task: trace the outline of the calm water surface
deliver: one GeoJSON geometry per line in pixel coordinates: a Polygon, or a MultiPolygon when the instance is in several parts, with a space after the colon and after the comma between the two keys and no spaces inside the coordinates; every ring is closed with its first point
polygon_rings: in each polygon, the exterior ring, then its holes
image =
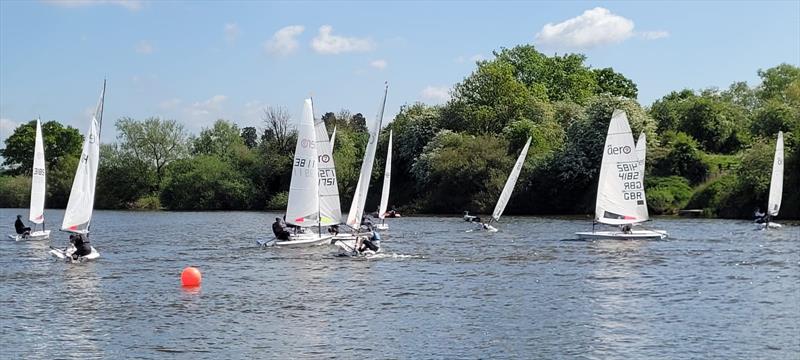
{"type": "MultiPolygon", "coordinates": [[[[273,213],[217,212],[192,213],[96,211],[91,242],[102,255],[96,263],[66,264],[48,257],[48,242],[18,243],[6,239],[17,213],[27,216],[27,210],[1,209],[3,239],[0,243],[0,335],[3,358],[343,358],[753,358],[798,359],[800,355],[800,226],[788,226],[779,231],[754,231],[754,224],[744,221],[685,219],[658,219],[647,226],[668,230],[673,237],[665,241],[561,241],[592,227],[588,220],[522,217],[504,217],[499,233],[465,232],[470,227],[458,218],[425,217],[390,219],[390,230],[384,234],[384,256],[372,259],[337,258],[333,249],[258,249],[254,240],[267,236],[273,213]],[[194,292],[179,287],[179,271],[190,264],[203,271],[203,286],[194,292]]],[[[54,229],[60,223],[63,211],[46,212],[54,229]]],[[[54,231],[53,244],[63,247],[67,235],[54,231]]]]}

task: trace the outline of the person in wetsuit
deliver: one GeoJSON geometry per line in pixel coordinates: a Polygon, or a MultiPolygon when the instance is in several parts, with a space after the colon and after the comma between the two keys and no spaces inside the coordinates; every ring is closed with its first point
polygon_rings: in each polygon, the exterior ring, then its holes
{"type": "Polygon", "coordinates": [[[30,227],[26,227],[22,220],[21,219],[22,215],[17,215],[17,218],[15,222],[15,229],[17,234],[21,235],[26,236],[30,234],[31,229],[30,227]]]}
{"type": "Polygon", "coordinates": [[[287,229],[286,225],[280,217],[277,217],[272,225],[272,229],[274,234],[278,240],[289,240],[290,233],[287,229]]]}
{"type": "Polygon", "coordinates": [[[88,238],[83,235],[79,234],[71,234],[70,237],[70,243],[75,246],[76,250],[72,255],[73,260],[77,260],[81,256],[85,256],[90,254],[92,249],[90,244],[88,238]]]}
{"type": "Polygon", "coordinates": [[[380,247],[380,236],[377,231],[372,228],[373,227],[368,227],[371,233],[369,237],[364,236],[360,236],[356,239],[355,249],[358,253],[362,253],[367,250],[370,250],[374,252],[378,251],[380,247]]]}

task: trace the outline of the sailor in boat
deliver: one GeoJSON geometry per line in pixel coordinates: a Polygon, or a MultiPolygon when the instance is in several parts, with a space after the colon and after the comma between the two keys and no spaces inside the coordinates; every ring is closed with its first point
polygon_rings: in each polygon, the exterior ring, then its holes
{"type": "Polygon", "coordinates": [[[339,234],[339,229],[338,225],[333,225],[328,227],[328,233],[334,236],[339,234]]]}
{"type": "Polygon", "coordinates": [[[763,212],[762,212],[760,208],[756,208],[756,211],[754,212],[755,222],[761,224],[759,223],[763,223],[767,221],[767,214],[763,212]]]}
{"type": "Polygon", "coordinates": [[[17,218],[15,222],[15,229],[17,234],[22,236],[25,237],[29,235],[30,235],[31,228],[30,227],[26,227],[22,220],[21,221],[22,216],[17,214],[17,218]]]}
{"type": "Polygon", "coordinates": [[[76,249],[72,256],[73,260],[77,260],[79,257],[88,255],[91,253],[92,249],[89,242],[88,238],[83,235],[79,234],[71,234],[69,238],[71,243],[76,249]]]}
{"type": "Polygon", "coordinates": [[[286,223],[279,217],[276,217],[275,221],[272,225],[272,229],[276,239],[281,240],[289,240],[290,232],[288,231],[286,223]]]}
{"type": "Polygon", "coordinates": [[[385,215],[386,218],[394,218],[398,217],[399,214],[398,214],[396,209],[394,205],[392,205],[391,208],[385,215]]]}
{"type": "Polygon", "coordinates": [[[368,231],[372,231],[373,223],[369,217],[365,215],[365,216],[362,217],[361,223],[361,227],[366,227],[368,231]]]}
{"type": "Polygon", "coordinates": [[[620,227],[622,232],[622,233],[626,234],[630,234],[632,233],[632,229],[630,224],[625,224],[620,227]]]}
{"type": "Polygon", "coordinates": [[[370,236],[358,236],[356,240],[355,247],[356,252],[360,254],[368,250],[375,252],[378,252],[380,248],[380,236],[377,231],[370,226],[367,227],[370,232],[370,236]]]}

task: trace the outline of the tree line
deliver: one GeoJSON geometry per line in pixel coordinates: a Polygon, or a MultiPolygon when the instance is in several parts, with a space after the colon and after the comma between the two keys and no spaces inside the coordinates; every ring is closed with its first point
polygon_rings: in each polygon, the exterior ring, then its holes
{"type": "MultiPolygon", "coordinates": [[[[776,133],[783,130],[786,146],[784,195],[781,217],[800,218],[800,194],[787,190],[800,187],[800,164],[797,135],[800,128],[800,68],[785,63],[757,72],[762,82],[752,87],[744,82],[735,82],[726,89],[675,90],[645,108],[637,102],[637,84],[611,68],[592,69],[581,54],[546,56],[528,44],[495,51],[492,59],[475,62],[477,67],[451,90],[451,99],[443,105],[406,104],[381,134],[368,199],[368,207],[377,207],[390,129],[394,130],[394,146],[391,203],[406,213],[491,212],[515,158],[528,137],[532,137],[529,153],[507,210],[508,214],[585,214],[593,212],[598,175],[607,126],[614,109],[625,109],[635,135],[646,133],[648,146],[645,183],[648,203],[652,214],[674,214],[682,208],[704,209],[707,216],[748,218],[756,207],[766,207],[776,133]]],[[[234,122],[222,119],[192,136],[175,120],[155,118],[142,119],[123,118],[116,120],[117,142],[101,146],[96,208],[192,210],[285,209],[296,135],[285,108],[264,108],[261,126],[239,128],[234,122]]],[[[329,131],[337,129],[333,152],[343,209],[351,202],[368,136],[365,116],[342,110],[321,115],[329,131]]],[[[77,130],[50,120],[43,125],[48,173],[47,207],[65,207],[83,137],[77,130]]],[[[5,142],[3,170],[0,179],[0,207],[26,207],[28,203],[35,122],[20,125],[5,142]]]]}

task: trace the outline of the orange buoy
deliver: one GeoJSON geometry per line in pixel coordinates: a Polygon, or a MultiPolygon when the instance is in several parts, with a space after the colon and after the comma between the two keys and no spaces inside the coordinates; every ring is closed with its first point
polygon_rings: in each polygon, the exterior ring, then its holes
{"type": "Polygon", "coordinates": [[[202,278],[201,273],[197,268],[190,266],[184,269],[181,274],[181,282],[182,286],[189,287],[200,286],[202,278]]]}

